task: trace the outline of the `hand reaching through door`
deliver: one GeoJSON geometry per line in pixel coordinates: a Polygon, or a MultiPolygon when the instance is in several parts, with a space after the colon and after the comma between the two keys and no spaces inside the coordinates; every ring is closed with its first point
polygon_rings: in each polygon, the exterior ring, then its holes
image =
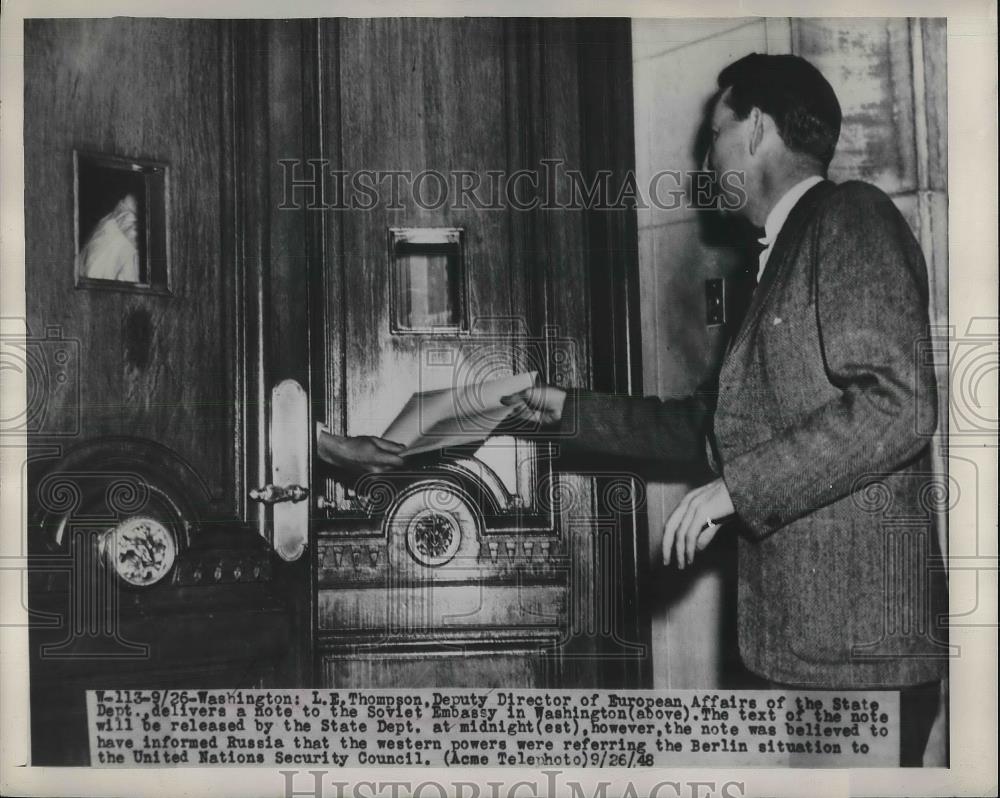
{"type": "Polygon", "coordinates": [[[316,438],[317,453],[320,459],[337,469],[351,475],[359,475],[369,473],[379,473],[404,466],[405,462],[400,455],[404,448],[401,444],[374,436],[358,436],[352,437],[336,435],[319,425],[316,438]]]}

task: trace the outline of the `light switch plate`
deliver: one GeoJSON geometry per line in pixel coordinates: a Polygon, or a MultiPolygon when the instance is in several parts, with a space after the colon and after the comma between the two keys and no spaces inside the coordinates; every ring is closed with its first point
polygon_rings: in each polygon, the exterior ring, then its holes
{"type": "Polygon", "coordinates": [[[726,321],[725,306],[725,281],[719,278],[705,280],[706,316],[706,325],[711,326],[723,325],[726,321]]]}

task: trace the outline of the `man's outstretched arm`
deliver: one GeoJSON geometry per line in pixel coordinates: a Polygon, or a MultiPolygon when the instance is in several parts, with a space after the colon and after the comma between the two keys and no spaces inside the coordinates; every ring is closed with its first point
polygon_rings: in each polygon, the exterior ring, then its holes
{"type": "Polygon", "coordinates": [[[708,393],[683,398],[662,400],[657,398],[595,393],[538,385],[504,398],[504,402],[514,408],[517,420],[538,430],[536,434],[556,440],[566,454],[605,455],[683,467],[701,468],[707,464],[706,438],[710,423],[714,396],[708,393]]]}

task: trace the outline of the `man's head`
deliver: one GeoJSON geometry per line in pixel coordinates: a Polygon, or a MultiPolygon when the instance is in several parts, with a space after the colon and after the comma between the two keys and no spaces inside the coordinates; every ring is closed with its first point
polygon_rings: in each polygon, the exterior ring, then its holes
{"type": "Polygon", "coordinates": [[[739,119],[746,119],[754,107],[773,118],[782,141],[791,151],[815,158],[825,170],[833,156],[841,125],[841,109],[834,90],[818,70],[803,58],[792,55],[766,55],[753,53],[727,66],[720,74],[718,80],[719,89],[726,95],[725,101],[739,119]]]}
{"type": "MultiPolygon", "coordinates": [[[[797,175],[826,174],[840,133],[841,110],[833,89],[819,71],[804,59],[791,55],[766,55],[753,53],[727,66],[719,75],[716,99],[712,107],[711,142],[706,157],[706,166],[720,174],[730,171],[743,172],[747,194],[752,203],[755,198],[765,198],[783,182],[797,175]]],[[[745,213],[752,218],[759,215],[760,208],[748,207],[745,213]]]]}

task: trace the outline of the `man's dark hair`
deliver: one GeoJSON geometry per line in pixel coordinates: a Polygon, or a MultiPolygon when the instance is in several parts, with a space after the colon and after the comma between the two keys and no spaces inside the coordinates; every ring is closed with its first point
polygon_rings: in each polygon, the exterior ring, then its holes
{"type": "Polygon", "coordinates": [[[786,146],[793,151],[810,155],[820,160],[825,170],[833,156],[840,131],[842,116],[840,106],[833,88],[818,70],[802,57],[791,55],[769,55],[754,53],[741,58],[723,69],[718,78],[720,96],[727,89],[731,89],[727,102],[738,118],[745,119],[754,106],[772,117],[786,146]]]}

